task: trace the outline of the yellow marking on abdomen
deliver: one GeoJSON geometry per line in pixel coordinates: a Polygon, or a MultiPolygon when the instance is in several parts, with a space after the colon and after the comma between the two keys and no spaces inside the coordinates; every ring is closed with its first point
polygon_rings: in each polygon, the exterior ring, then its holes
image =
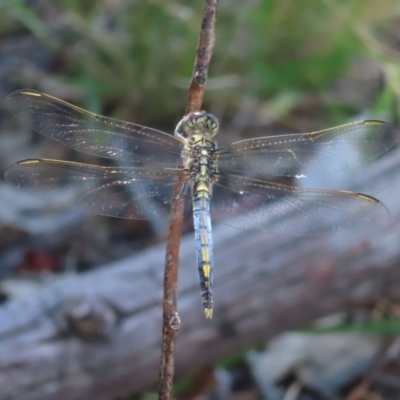
{"type": "Polygon", "coordinates": [[[209,189],[208,184],[205,182],[199,182],[196,187],[195,193],[196,195],[196,197],[204,196],[208,197],[209,189]]]}
{"type": "Polygon", "coordinates": [[[209,250],[207,247],[203,247],[202,246],[201,251],[202,262],[208,263],[210,261],[210,257],[209,250]]]}
{"type": "Polygon", "coordinates": [[[205,278],[209,279],[210,277],[211,268],[210,264],[207,263],[202,266],[202,270],[205,278]]]}

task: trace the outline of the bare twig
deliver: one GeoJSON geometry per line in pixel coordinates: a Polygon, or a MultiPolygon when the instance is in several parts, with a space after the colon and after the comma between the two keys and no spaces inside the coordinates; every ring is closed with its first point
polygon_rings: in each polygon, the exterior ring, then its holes
{"type": "Polygon", "coordinates": [[[184,198],[179,196],[183,184],[182,179],[182,173],[178,173],[176,186],[174,191],[175,199],[172,201],[170,215],[168,239],[167,244],[164,277],[163,310],[163,318],[162,339],[159,382],[159,399],[169,399],[171,392],[173,382],[174,368],[174,354],[176,337],[180,326],[180,321],[177,310],[178,269],[179,263],[180,240],[182,227],[184,206],[184,198]]]}
{"type": "MultiPolygon", "coordinates": [[[[175,197],[171,205],[164,277],[163,317],[162,340],[159,382],[159,399],[170,399],[174,372],[174,354],[176,337],[180,326],[180,321],[177,309],[177,297],[179,254],[184,207],[184,198],[179,196],[183,186],[183,173],[181,164],[174,192],[175,197]]],[[[206,1],[194,68],[186,109],[186,114],[195,111],[200,111],[204,94],[204,87],[214,44],[216,13],[218,0],[206,0],[206,1]]]]}
{"type": "Polygon", "coordinates": [[[207,77],[208,69],[210,62],[214,45],[215,37],[215,31],[216,13],[218,4],[218,0],[206,0],[206,5],[204,11],[204,15],[201,28],[193,74],[186,109],[186,114],[195,111],[200,111],[201,109],[204,93],[204,88],[207,77]]]}

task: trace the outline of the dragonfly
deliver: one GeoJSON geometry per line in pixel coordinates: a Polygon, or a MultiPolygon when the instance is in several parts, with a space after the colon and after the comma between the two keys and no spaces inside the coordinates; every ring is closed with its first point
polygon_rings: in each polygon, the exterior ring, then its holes
{"type": "Polygon", "coordinates": [[[213,318],[213,296],[212,292],[214,263],[211,215],[235,216],[222,222],[240,229],[254,229],[301,236],[311,236],[347,229],[359,221],[368,223],[386,216],[387,210],[380,201],[369,195],[347,191],[307,188],[276,183],[271,177],[289,177],[295,179],[304,168],[309,176],[329,174],[373,160],[393,147],[397,139],[389,124],[376,120],[366,120],[310,133],[272,135],[238,141],[224,147],[218,147],[215,138],[219,128],[218,120],[212,114],[205,112],[191,112],[179,122],[173,135],[137,124],[100,116],[46,94],[31,90],[19,90],[6,97],[6,106],[21,122],[37,132],[78,151],[124,163],[104,166],[49,159],[29,159],[17,162],[7,170],[5,177],[8,182],[37,196],[49,199],[61,206],[74,206],[92,213],[121,218],[155,220],[166,217],[165,210],[176,196],[174,189],[178,179],[182,182],[181,196],[185,198],[185,210],[193,212],[197,266],[199,273],[202,302],[206,318],[213,318]],[[311,162],[317,154],[322,161],[316,165],[311,162]],[[287,215],[296,215],[295,220],[287,215]]]}

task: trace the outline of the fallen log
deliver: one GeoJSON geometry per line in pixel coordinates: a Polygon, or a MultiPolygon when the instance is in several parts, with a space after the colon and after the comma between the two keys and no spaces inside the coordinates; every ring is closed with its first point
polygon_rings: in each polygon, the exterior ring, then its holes
{"type": "MultiPolygon", "coordinates": [[[[239,231],[224,225],[214,226],[215,270],[215,317],[210,321],[204,319],[199,293],[199,286],[195,261],[193,236],[189,234],[182,239],[180,275],[179,310],[182,323],[177,345],[177,373],[187,372],[207,363],[211,363],[230,353],[265,341],[280,332],[305,326],[317,318],[346,308],[349,304],[382,296],[396,298],[400,297],[400,166],[400,151],[394,151],[363,170],[354,170],[330,182],[332,186],[359,191],[377,197],[385,203],[391,214],[389,221],[360,231],[351,230],[312,238],[277,236],[266,233],[239,231]]],[[[57,277],[48,282],[28,298],[9,302],[0,308],[0,399],[37,400],[74,400],[121,395],[154,387],[157,379],[160,351],[162,282],[165,247],[161,244],[101,269],[81,275],[57,277]]]]}

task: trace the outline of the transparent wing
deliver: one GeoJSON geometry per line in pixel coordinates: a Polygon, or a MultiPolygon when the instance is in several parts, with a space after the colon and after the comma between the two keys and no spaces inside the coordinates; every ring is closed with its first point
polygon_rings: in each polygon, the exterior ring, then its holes
{"type": "MultiPolygon", "coordinates": [[[[176,176],[176,169],[157,169],[125,167],[105,167],[79,163],[40,159],[32,159],[18,162],[10,167],[5,174],[6,180],[15,186],[47,200],[54,205],[74,207],[96,214],[131,219],[144,219],[151,220],[165,217],[169,209],[169,203],[172,199],[176,176]]],[[[189,208],[191,201],[187,201],[189,208]]]]}
{"type": "Polygon", "coordinates": [[[19,119],[33,130],[76,150],[97,156],[108,158],[138,162],[151,161],[159,163],[178,163],[180,156],[181,143],[175,137],[159,131],[139,125],[127,122],[104,117],[92,113],[53,97],[39,92],[27,90],[20,90],[9,95],[6,99],[6,107],[19,119]]]}
{"type": "Polygon", "coordinates": [[[276,233],[303,236],[312,236],[328,232],[341,230],[381,221],[388,216],[388,212],[384,205],[374,198],[367,195],[352,192],[317,189],[298,188],[239,176],[230,175],[229,177],[221,176],[218,182],[214,184],[214,191],[211,203],[211,208],[213,215],[234,217],[223,222],[229,225],[241,229],[269,230],[276,233]]]}
{"type": "Polygon", "coordinates": [[[302,172],[306,175],[313,176],[332,173],[373,160],[395,145],[397,140],[395,130],[387,123],[375,120],[366,120],[312,133],[294,134],[248,139],[231,144],[226,150],[222,149],[219,161],[220,169],[233,172],[253,172],[269,175],[294,177],[302,172]],[[318,163],[311,162],[318,156],[318,163]]]}

